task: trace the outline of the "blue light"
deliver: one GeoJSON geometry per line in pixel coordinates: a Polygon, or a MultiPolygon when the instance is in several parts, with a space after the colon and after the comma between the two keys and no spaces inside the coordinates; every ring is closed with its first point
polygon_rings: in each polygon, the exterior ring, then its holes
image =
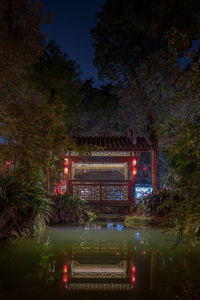
{"type": "Polygon", "coordinates": [[[112,222],[108,222],[107,225],[107,229],[109,230],[113,230],[113,223],[112,222]]]}
{"type": "Polygon", "coordinates": [[[116,230],[121,231],[125,228],[124,227],[122,224],[117,224],[115,228],[116,230]]]}
{"type": "Polygon", "coordinates": [[[140,233],[138,232],[135,233],[136,239],[137,241],[140,240],[140,233]]]}

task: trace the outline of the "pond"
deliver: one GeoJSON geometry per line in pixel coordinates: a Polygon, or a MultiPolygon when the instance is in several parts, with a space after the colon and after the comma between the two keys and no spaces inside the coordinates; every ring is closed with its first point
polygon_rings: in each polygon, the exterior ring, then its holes
{"type": "Polygon", "coordinates": [[[132,229],[110,224],[95,224],[79,227],[61,226],[48,228],[42,236],[36,238],[2,242],[0,246],[0,300],[49,299],[80,299],[96,299],[169,299],[200,299],[200,250],[196,245],[197,241],[180,239],[173,233],[148,228],[142,229],[132,229]]]}

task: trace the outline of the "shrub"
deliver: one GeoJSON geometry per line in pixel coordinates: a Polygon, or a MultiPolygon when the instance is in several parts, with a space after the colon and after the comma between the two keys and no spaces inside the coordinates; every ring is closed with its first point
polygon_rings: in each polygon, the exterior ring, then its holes
{"type": "Polygon", "coordinates": [[[182,201],[181,196],[179,191],[161,189],[155,194],[151,194],[144,198],[140,203],[140,207],[146,215],[147,214],[148,214],[152,216],[164,216],[168,214],[171,210],[175,208],[180,201],[182,201]]]}
{"type": "Polygon", "coordinates": [[[0,237],[8,237],[13,234],[15,235],[17,234],[21,236],[27,233],[35,233],[33,232],[42,228],[39,227],[43,227],[50,214],[50,201],[45,195],[46,193],[41,182],[36,175],[32,177],[29,182],[23,181],[20,177],[14,176],[6,176],[0,175],[0,230],[1,234],[0,237]]]}
{"type": "Polygon", "coordinates": [[[92,221],[96,218],[96,216],[90,209],[85,200],[79,197],[73,197],[70,193],[66,193],[62,195],[57,195],[52,197],[53,204],[52,207],[53,215],[52,213],[51,223],[63,223],[79,221],[82,219],[88,219],[92,221]]]}

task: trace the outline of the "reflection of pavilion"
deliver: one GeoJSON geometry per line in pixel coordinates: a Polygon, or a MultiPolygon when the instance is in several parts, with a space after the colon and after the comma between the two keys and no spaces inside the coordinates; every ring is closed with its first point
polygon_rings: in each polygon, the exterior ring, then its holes
{"type": "Polygon", "coordinates": [[[113,257],[113,254],[119,253],[121,257],[125,258],[127,254],[128,246],[127,242],[126,240],[118,242],[119,241],[97,240],[93,240],[89,241],[85,241],[81,243],[82,244],[77,246],[75,245],[73,246],[72,251],[72,255],[75,256],[82,257],[86,257],[89,255],[96,255],[107,256],[109,255],[113,257]]]}
{"type": "Polygon", "coordinates": [[[125,240],[121,243],[114,241],[88,241],[81,244],[83,246],[77,245],[72,248],[72,257],[63,268],[63,270],[67,270],[66,273],[64,282],[67,289],[72,290],[132,290],[135,280],[135,275],[136,269],[130,261],[126,258],[127,254],[127,244],[125,240]]]}
{"type": "Polygon", "coordinates": [[[107,264],[109,265],[103,264],[82,264],[77,261],[73,260],[71,262],[71,278],[122,278],[127,278],[127,263],[125,260],[120,262],[117,264],[107,264]]]}
{"type": "Polygon", "coordinates": [[[133,289],[133,285],[129,284],[121,283],[68,283],[67,285],[66,283],[66,288],[70,290],[106,290],[110,290],[108,291],[115,290],[129,290],[133,289]]]}

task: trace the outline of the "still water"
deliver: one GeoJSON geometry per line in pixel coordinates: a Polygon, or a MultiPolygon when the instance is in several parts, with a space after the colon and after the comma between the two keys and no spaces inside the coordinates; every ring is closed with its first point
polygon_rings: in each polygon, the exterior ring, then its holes
{"type": "Polygon", "coordinates": [[[26,239],[15,241],[7,241],[0,244],[0,300],[55,299],[85,299],[105,300],[124,299],[200,299],[200,253],[197,240],[179,240],[175,234],[149,228],[143,229],[134,229],[95,224],[91,226],[74,227],[62,226],[48,228],[42,236],[32,239],[26,239]]]}

